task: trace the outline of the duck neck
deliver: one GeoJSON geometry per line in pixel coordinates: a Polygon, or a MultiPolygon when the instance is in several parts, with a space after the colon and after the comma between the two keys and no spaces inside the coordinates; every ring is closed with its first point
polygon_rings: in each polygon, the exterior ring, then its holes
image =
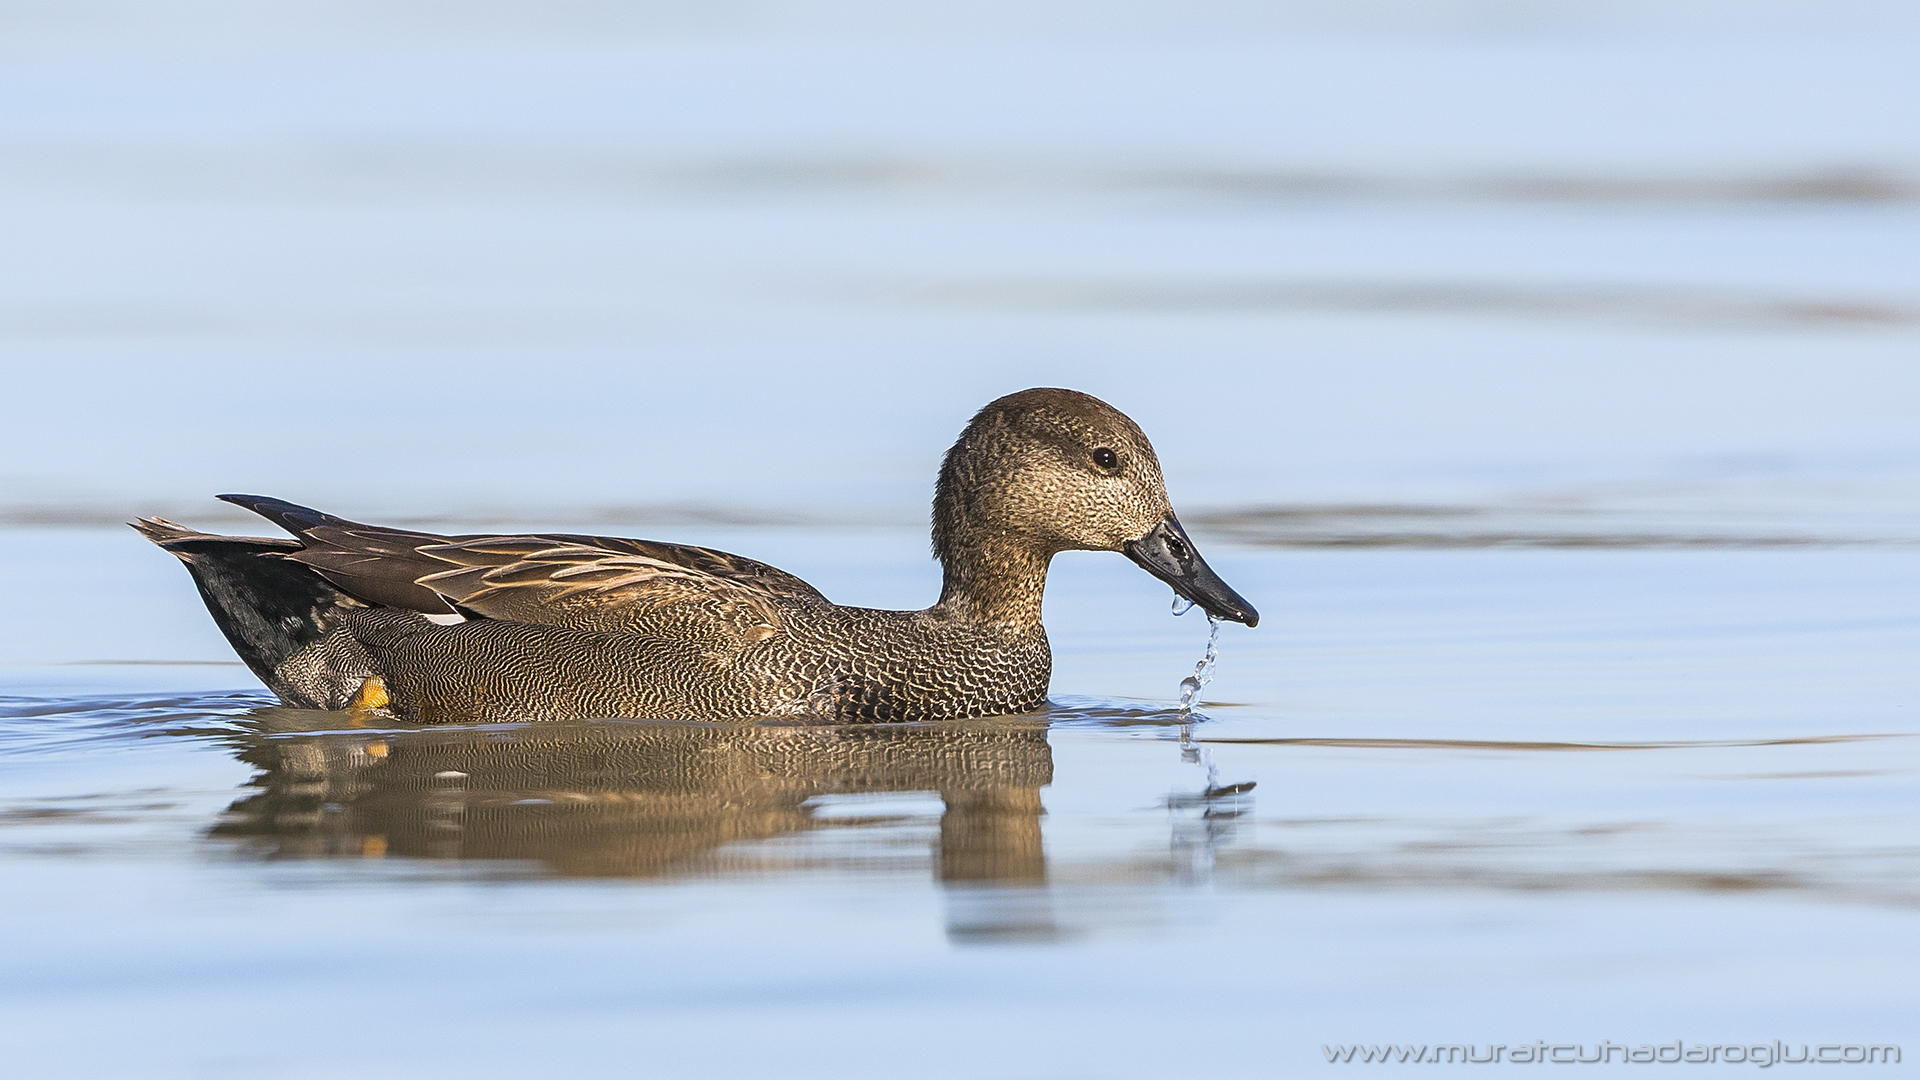
{"type": "Polygon", "coordinates": [[[1045,583],[1052,552],[1015,537],[965,532],[948,536],[936,554],[944,569],[943,591],[936,609],[952,617],[980,623],[1026,628],[1040,626],[1045,583]]]}

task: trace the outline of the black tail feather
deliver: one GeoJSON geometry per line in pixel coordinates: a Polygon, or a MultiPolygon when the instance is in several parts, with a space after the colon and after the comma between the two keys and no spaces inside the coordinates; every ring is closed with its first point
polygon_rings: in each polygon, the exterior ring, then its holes
{"type": "Polygon", "coordinates": [[[225,494],[217,497],[256,512],[301,539],[301,550],[291,558],[311,567],[348,594],[372,604],[434,614],[451,614],[455,609],[433,591],[416,583],[421,576],[448,568],[445,562],[418,553],[422,546],[449,542],[453,537],[355,522],[279,499],[253,495],[225,494]]]}
{"type": "Polygon", "coordinates": [[[243,494],[220,494],[216,498],[247,509],[265,518],[295,536],[304,536],[307,531],[318,526],[330,526],[342,528],[361,528],[362,524],[273,497],[243,494]]]}
{"type": "Polygon", "coordinates": [[[132,526],[185,564],[219,628],[248,667],[289,705],[336,710],[346,706],[365,679],[378,673],[365,650],[354,637],[350,622],[368,606],[336,588],[313,569],[285,557],[302,549],[298,541],[205,535],[161,519],[143,519],[132,526]]]}

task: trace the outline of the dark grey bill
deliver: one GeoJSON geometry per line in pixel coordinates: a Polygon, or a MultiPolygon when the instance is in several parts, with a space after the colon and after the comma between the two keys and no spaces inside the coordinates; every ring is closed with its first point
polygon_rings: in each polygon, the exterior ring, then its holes
{"type": "Polygon", "coordinates": [[[1200,556],[1175,516],[1171,514],[1145,536],[1125,544],[1124,553],[1148,572],[1169,584],[1179,594],[1220,618],[1241,622],[1251,627],[1258,624],[1258,612],[1212,571],[1200,556]]]}

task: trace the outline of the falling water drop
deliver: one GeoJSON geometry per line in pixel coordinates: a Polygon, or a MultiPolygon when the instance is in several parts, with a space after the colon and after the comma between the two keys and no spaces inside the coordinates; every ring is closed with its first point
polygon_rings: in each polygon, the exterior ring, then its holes
{"type": "MultiPolygon", "coordinates": [[[[1192,674],[1181,682],[1179,729],[1180,760],[1204,768],[1206,776],[1205,786],[1198,795],[1170,795],[1168,807],[1199,807],[1198,819],[1176,818],[1172,839],[1173,854],[1182,880],[1201,884],[1211,878],[1217,847],[1231,840],[1233,819],[1241,811],[1232,804],[1254,786],[1252,782],[1223,786],[1210,748],[1198,744],[1194,738],[1194,725],[1205,718],[1194,714],[1211,679],[1218,656],[1218,642],[1222,619],[1208,611],[1209,635],[1204,655],[1192,674]]],[[[1195,605],[1177,597],[1172,608],[1175,615],[1183,614],[1195,605]]]]}
{"type": "Polygon", "coordinates": [[[1175,593],[1172,604],[1172,614],[1176,616],[1182,616],[1192,609],[1195,605],[1194,601],[1190,600],[1183,596],[1175,593]]]}
{"type": "Polygon", "coordinates": [[[1208,617],[1210,629],[1206,650],[1193,675],[1186,678],[1181,683],[1180,711],[1183,717],[1190,716],[1199,703],[1201,693],[1212,680],[1214,667],[1218,657],[1218,638],[1223,620],[1209,612],[1208,617]]]}

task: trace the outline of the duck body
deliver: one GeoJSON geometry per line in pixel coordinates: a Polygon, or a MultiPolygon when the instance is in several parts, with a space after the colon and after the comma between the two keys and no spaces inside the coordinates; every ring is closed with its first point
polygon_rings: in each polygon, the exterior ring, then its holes
{"type": "Polygon", "coordinates": [[[1055,552],[1077,548],[1121,551],[1217,615],[1253,624],[1258,614],[1204,566],[1170,509],[1151,446],[1128,418],[1087,394],[1049,389],[1010,395],[983,408],[944,459],[934,502],[934,548],[945,572],[941,599],[926,610],[898,611],[838,606],[796,576],[750,559],[707,548],[582,534],[444,535],[367,525],[260,496],[221,496],[283,526],[294,539],[216,536],[151,518],[134,526],[185,562],[217,622],[254,672],[289,705],[336,710],[361,701],[372,684],[399,718],[422,723],[471,723],[623,716],[692,721],[784,716],[863,722],[940,720],[1030,711],[1045,702],[1052,657],[1040,615],[1047,569],[1055,552]]]}
{"type": "Polygon", "coordinates": [[[932,611],[905,612],[831,606],[793,613],[777,636],[732,648],[686,639],[480,619],[446,627],[377,610],[348,617],[353,634],[382,676],[396,714],[430,724],[620,716],[692,721],[797,715],[854,722],[920,721],[1028,712],[1044,702],[1050,674],[1050,653],[1043,628],[983,627],[953,622],[932,611]]]}

